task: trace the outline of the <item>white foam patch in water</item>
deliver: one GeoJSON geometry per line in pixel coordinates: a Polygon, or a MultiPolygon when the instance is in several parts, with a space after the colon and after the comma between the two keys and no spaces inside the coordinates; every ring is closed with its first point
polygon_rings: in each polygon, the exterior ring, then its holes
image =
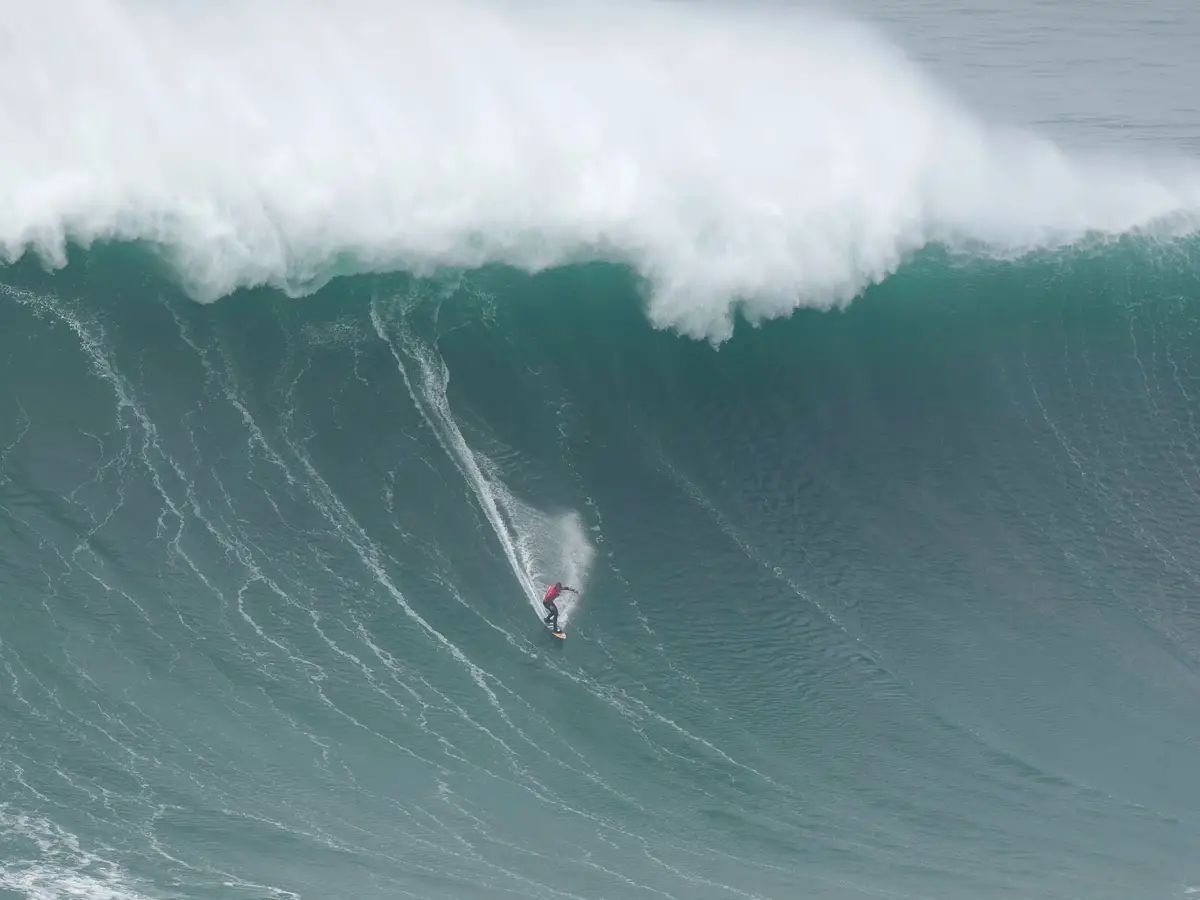
{"type": "Polygon", "coordinates": [[[16,812],[0,804],[0,847],[4,848],[0,862],[0,888],[16,892],[32,900],[62,900],[69,897],[78,900],[141,900],[144,896],[132,887],[128,878],[118,865],[84,849],[78,838],[47,819],[16,812]],[[27,852],[36,852],[36,856],[23,858],[27,852]]]}

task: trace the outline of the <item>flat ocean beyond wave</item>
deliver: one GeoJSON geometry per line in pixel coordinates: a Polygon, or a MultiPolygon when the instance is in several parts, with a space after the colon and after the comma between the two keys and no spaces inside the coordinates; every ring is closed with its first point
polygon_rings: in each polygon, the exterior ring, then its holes
{"type": "Polygon", "coordinates": [[[1160,898],[1197,891],[1200,434],[1199,180],[1189,161],[1064,151],[1043,137],[997,128],[969,113],[876,33],[802,11],[671,6],[520,8],[451,1],[432,10],[364,4],[342,18],[317,5],[275,6],[160,12],[122,3],[73,8],[52,41],[37,7],[5,19],[18,49],[0,59],[0,198],[0,624],[0,900],[11,898],[952,898],[1160,898]],[[555,578],[582,590],[564,605],[565,643],[544,633],[538,598],[555,578]]]}

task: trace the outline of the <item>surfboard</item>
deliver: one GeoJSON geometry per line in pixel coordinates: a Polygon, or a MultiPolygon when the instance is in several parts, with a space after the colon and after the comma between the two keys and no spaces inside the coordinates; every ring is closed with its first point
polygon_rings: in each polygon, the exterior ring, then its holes
{"type": "Polygon", "coordinates": [[[565,633],[551,631],[551,634],[557,638],[561,639],[565,639],[566,637],[565,633]]]}

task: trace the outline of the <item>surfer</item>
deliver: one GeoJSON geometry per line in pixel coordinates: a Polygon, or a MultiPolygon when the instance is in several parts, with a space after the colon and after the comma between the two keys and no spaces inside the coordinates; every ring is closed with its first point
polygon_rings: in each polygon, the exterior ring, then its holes
{"type": "Polygon", "coordinates": [[[555,582],[546,592],[542,601],[544,606],[548,611],[543,621],[555,632],[559,633],[558,618],[559,612],[554,601],[565,591],[577,594],[575,589],[563,585],[559,582],[555,582]]]}

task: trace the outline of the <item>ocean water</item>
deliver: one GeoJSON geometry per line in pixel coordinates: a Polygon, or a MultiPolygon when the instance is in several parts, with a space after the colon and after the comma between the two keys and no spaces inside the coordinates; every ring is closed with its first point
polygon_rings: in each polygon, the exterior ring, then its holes
{"type": "Polygon", "coordinates": [[[1200,261],[1200,11],[1186,3],[860,2],[833,10],[772,3],[527,2],[153,4],[67,1],[6,9],[0,28],[0,900],[586,898],[590,900],[1184,898],[1200,891],[1200,261]],[[564,642],[541,626],[540,593],[557,578],[581,591],[563,604],[564,642]]]}

